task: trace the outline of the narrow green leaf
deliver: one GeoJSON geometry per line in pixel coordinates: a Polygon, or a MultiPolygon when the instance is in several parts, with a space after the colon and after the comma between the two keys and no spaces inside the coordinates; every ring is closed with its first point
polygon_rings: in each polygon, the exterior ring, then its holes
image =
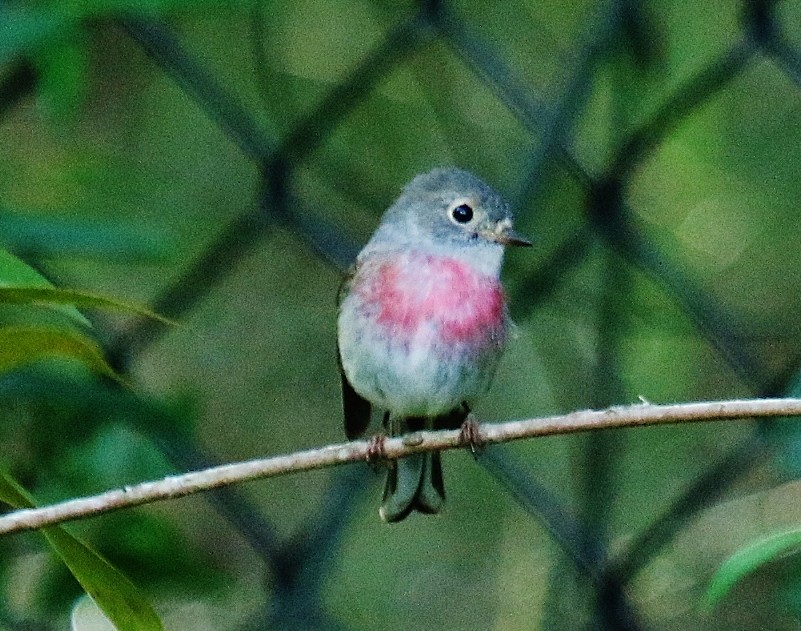
{"type": "Polygon", "coordinates": [[[110,298],[82,291],[56,288],[30,287],[0,287],[0,303],[21,304],[39,304],[48,306],[63,305],[74,305],[86,308],[94,308],[127,312],[153,319],[168,325],[176,325],[176,322],[140,306],[110,298]]]}
{"type": "MultiPolygon", "coordinates": [[[[27,287],[52,289],[53,285],[43,276],[31,267],[5,250],[0,249],[0,287],[27,287]]],[[[85,327],[91,327],[90,323],[75,307],[64,304],[54,307],[85,327]]]]}
{"type": "Polygon", "coordinates": [[[14,369],[22,365],[47,358],[60,357],[72,358],[80,361],[96,372],[118,380],[120,379],[106,361],[100,347],[91,338],[62,329],[40,327],[8,326],[0,328],[0,373],[14,369]]]}
{"type": "MultiPolygon", "coordinates": [[[[150,604],[132,582],[95,551],[60,527],[51,527],[40,530],[55,553],[59,556],[82,587],[119,631],[163,631],[163,625],[150,604]]],[[[20,485],[6,473],[0,471],[0,500],[18,509],[35,507],[34,501],[20,485]]]]}
{"type": "Polygon", "coordinates": [[[19,286],[52,287],[51,283],[34,269],[16,257],[4,250],[0,250],[0,286],[19,286]]]}
{"type": "Polygon", "coordinates": [[[167,260],[174,252],[173,244],[174,238],[166,231],[165,226],[155,226],[119,217],[88,218],[71,215],[67,217],[43,213],[19,211],[0,207],[0,243],[16,252],[31,252],[50,257],[74,257],[88,259],[103,258],[112,260],[154,262],[167,260]]]}
{"type": "Polygon", "coordinates": [[[738,581],[761,566],[776,559],[781,556],[798,551],[801,547],[801,530],[787,531],[753,543],[736,552],[722,564],[711,581],[705,596],[705,603],[707,607],[711,607],[718,603],[733,587],[738,581]]]}

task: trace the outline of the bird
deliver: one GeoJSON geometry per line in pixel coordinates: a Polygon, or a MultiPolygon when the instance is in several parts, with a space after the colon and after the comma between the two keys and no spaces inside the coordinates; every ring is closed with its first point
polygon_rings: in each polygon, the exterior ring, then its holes
{"type": "MultiPolygon", "coordinates": [[[[514,230],[511,207],[491,187],[468,171],[445,166],[414,177],[384,214],[378,226],[342,282],[338,296],[337,339],[345,433],[350,441],[366,433],[374,407],[384,411],[384,426],[390,437],[428,429],[456,429],[471,421],[470,410],[473,401],[488,390],[512,326],[500,277],[505,246],[532,246],[531,242],[514,230]]],[[[414,511],[426,514],[439,514],[446,499],[439,452],[425,452],[390,462],[379,516],[388,523],[401,521],[414,511]]]]}

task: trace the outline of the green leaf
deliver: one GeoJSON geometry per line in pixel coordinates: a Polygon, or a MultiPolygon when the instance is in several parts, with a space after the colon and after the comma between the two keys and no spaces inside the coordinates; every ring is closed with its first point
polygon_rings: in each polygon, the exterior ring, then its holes
{"type": "Polygon", "coordinates": [[[165,226],[154,226],[122,218],[103,217],[101,222],[97,218],[65,217],[41,213],[18,211],[0,207],[0,243],[16,252],[35,252],[40,255],[50,257],[79,257],[84,259],[101,258],[123,261],[129,263],[133,261],[156,262],[167,260],[174,252],[174,241],[165,231],[165,226]]]}
{"type": "Polygon", "coordinates": [[[119,377],[107,363],[100,347],[88,337],[74,333],[68,330],[31,326],[0,326],[0,374],[26,364],[48,358],[60,357],[75,359],[83,363],[96,372],[119,381],[119,377]]]}
{"type": "Polygon", "coordinates": [[[738,581],[761,566],[784,555],[797,552],[801,547],[801,530],[787,531],[753,543],[736,552],[723,563],[714,576],[707,590],[705,597],[706,606],[711,607],[718,603],[732,588],[738,581]]]}
{"type": "MultiPolygon", "coordinates": [[[[82,587],[119,631],[163,631],[163,625],[150,604],[132,582],[95,551],[60,527],[48,527],[40,530],[55,553],[59,556],[82,587]]],[[[19,484],[5,472],[0,472],[0,500],[17,509],[34,508],[36,503],[19,484]]]]}
{"type": "Polygon", "coordinates": [[[176,325],[176,322],[140,306],[110,298],[82,291],[56,288],[0,287],[0,303],[21,304],[37,304],[49,306],[68,305],[75,305],[87,308],[105,309],[132,313],[152,319],[168,325],[176,325]]]}
{"type": "MultiPolygon", "coordinates": [[[[5,250],[0,249],[0,287],[27,287],[52,289],[53,285],[43,276],[31,267],[5,250]]],[[[90,322],[73,306],[62,304],[54,308],[67,315],[82,326],[91,327],[90,322]]]]}

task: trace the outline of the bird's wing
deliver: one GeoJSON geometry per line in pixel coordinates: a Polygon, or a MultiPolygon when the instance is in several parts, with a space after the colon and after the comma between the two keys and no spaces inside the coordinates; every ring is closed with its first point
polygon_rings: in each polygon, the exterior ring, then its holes
{"type": "MultiPolygon", "coordinates": [[[[337,346],[337,360],[341,378],[341,382],[345,435],[350,440],[360,437],[366,430],[370,422],[371,414],[371,404],[357,393],[349,382],[342,367],[341,356],[337,346]]],[[[355,272],[355,264],[348,271],[340,285],[337,295],[337,306],[341,303],[350,282],[355,272]]]]}
{"type": "Polygon", "coordinates": [[[355,275],[358,263],[355,263],[350,266],[344,275],[340,283],[336,296],[336,304],[338,308],[340,306],[355,275]]]}
{"type": "Polygon", "coordinates": [[[366,430],[370,422],[371,414],[371,406],[369,402],[358,394],[353,388],[349,382],[342,368],[338,349],[337,351],[339,368],[341,377],[342,396],[344,419],[344,425],[346,437],[350,440],[354,439],[362,435],[366,430]]]}

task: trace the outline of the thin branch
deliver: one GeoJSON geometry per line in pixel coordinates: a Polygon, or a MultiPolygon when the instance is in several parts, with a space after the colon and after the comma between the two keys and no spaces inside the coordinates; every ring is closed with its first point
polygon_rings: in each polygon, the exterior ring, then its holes
{"type": "MultiPolygon", "coordinates": [[[[93,496],[71,500],[40,508],[18,510],[0,518],[0,535],[34,529],[163,500],[177,498],[246,481],[318,469],[367,460],[376,447],[368,441],[360,440],[297,452],[291,454],[224,465],[125,487],[93,496]]],[[[599,411],[587,410],[564,415],[480,425],[479,442],[485,444],[502,443],[520,439],[574,433],[595,430],[758,417],[801,416],[801,398],[783,398],[703,402],[666,405],[644,404],[614,407],[599,411]]],[[[427,451],[454,449],[464,447],[461,430],[416,432],[404,436],[384,439],[383,452],[387,459],[396,459],[427,451]]]]}

